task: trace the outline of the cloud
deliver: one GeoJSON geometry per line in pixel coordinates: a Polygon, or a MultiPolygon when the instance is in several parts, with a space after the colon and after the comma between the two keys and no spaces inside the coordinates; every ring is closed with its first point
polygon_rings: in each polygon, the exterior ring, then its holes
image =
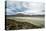
{"type": "Polygon", "coordinates": [[[6,11],[7,9],[6,13],[8,14],[5,15],[16,15],[17,13],[21,13],[31,15],[43,15],[45,13],[41,10],[44,10],[44,4],[40,2],[35,3],[37,2],[24,2],[26,3],[22,2],[19,2],[15,1],[17,2],[12,1],[14,2],[8,1],[7,4],[7,8],[6,11]],[[26,7],[25,8],[25,6],[26,6],[26,7]]]}

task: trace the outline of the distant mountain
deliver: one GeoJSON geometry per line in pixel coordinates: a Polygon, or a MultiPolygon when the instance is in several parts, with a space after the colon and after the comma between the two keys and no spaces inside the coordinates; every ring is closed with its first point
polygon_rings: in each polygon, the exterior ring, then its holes
{"type": "Polygon", "coordinates": [[[5,15],[8,16],[12,16],[23,17],[44,17],[46,15],[31,15],[19,13],[15,15],[5,15]]]}
{"type": "Polygon", "coordinates": [[[31,16],[35,17],[40,16],[40,17],[45,15],[31,15],[19,13],[15,15],[18,16],[29,16],[33,17],[31,16]]]}

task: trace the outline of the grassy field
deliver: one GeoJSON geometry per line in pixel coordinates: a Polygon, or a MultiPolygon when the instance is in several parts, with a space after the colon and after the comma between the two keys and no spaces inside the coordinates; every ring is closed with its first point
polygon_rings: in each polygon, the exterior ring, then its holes
{"type": "Polygon", "coordinates": [[[44,26],[44,17],[7,17],[7,19],[11,19],[22,22],[26,22],[31,23],[38,26],[44,26]]]}

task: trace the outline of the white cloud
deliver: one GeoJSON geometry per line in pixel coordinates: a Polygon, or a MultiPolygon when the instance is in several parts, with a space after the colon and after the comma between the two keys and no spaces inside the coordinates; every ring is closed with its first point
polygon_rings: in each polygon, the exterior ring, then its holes
{"type": "Polygon", "coordinates": [[[37,2],[36,4],[36,2],[32,2],[31,5],[32,6],[27,7],[28,6],[24,4],[26,7],[26,8],[31,8],[24,11],[25,12],[19,12],[21,13],[31,15],[42,15],[46,12],[43,12],[44,8],[44,3],[37,2]]]}
{"type": "Polygon", "coordinates": [[[25,3],[23,2],[22,5],[20,5],[21,2],[18,3],[17,1],[15,2],[16,1],[8,2],[8,7],[10,2],[11,3],[11,9],[7,9],[7,15],[15,15],[17,13],[29,14],[29,15],[40,15],[40,14],[43,15],[45,13],[41,11],[44,10],[44,4],[40,2],[25,2],[25,3]],[[16,10],[15,5],[17,5],[17,8],[18,8],[18,5],[20,7],[19,9],[20,9],[20,11],[22,11],[22,12],[18,12],[19,10],[16,10]],[[23,10],[21,10],[21,7],[24,7],[28,9],[23,11],[23,10]],[[14,12],[16,10],[16,12],[14,12]],[[22,6],[20,7],[20,6],[22,6]],[[28,4],[27,4],[28,3],[28,4]],[[26,6],[26,7],[25,6],[26,6]]]}

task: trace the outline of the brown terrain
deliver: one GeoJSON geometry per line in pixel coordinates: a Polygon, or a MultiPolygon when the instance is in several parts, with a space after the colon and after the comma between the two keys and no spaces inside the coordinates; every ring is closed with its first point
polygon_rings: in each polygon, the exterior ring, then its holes
{"type": "Polygon", "coordinates": [[[8,30],[14,30],[25,29],[31,29],[42,28],[37,26],[36,26],[30,23],[25,22],[21,22],[10,19],[6,19],[5,25],[5,29],[8,30]]]}

